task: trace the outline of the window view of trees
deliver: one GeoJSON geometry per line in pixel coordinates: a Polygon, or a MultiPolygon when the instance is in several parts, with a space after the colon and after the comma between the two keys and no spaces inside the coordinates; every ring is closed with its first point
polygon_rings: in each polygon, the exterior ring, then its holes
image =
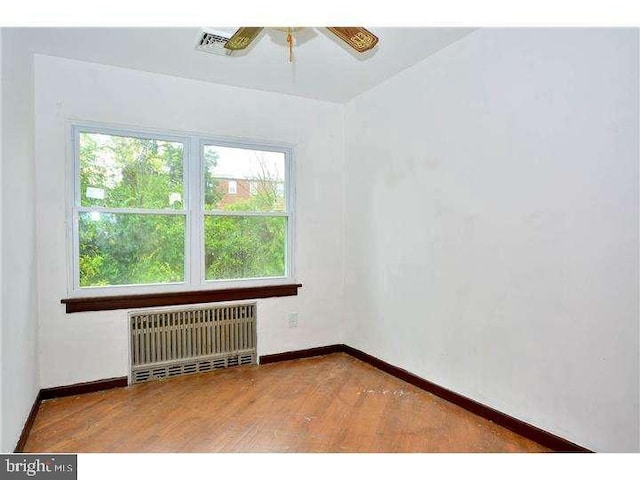
{"type": "Polygon", "coordinates": [[[285,253],[286,221],[285,217],[213,216],[205,216],[205,263],[207,280],[222,279],[255,278],[285,276],[285,253]]]}
{"type": "Polygon", "coordinates": [[[89,133],[81,133],[79,141],[80,181],[80,202],[82,207],[100,207],[79,213],[79,249],[80,287],[179,282],[184,281],[184,261],[186,220],[183,212],[183,143],[89,133]],[[176,214],[156,214],[166,209],[174,209],[176,214]]]}
{"type": "MultiPolygon", "coordinates": [[[[235,195],[225,195],[224,180],[216,177],[217,160],[220,156],[215,146],[208,146],[204,148],[205,170],[205,183],[212,182],[211,188],[205,187],[205,211],[221,210],[234,215],[205,215],[204,225],[205,265],[205,276],[206,280],[276,277],[285,275],[285,251],[287,226],[285,217],[270,215],[266,212],[280,212],[285,210],[284,193],[279,187],[283,182],[274,163],[281,162],[281,170],[284,166],[284,158],[276,160],[266,158],[260,152],[246,151],[247,162],[251,164],[249,177],[237,182],[237,190],[235,195]],[[259,216],[243,215],[243,212],[261,213],[259,216]]],[[[237,172],[236,177],[243,176],[237,172]]]]}
{"type": "MultiPolygon", "coordinates": [[[[187,196],[184,183],[184,143],[82,132],[79,136],[79,185],[80,203],[78,207],[79,287],[185,282],[185,257],[187,216],[184,201],[187,196]]],[[[214,146],[207,146],[202,153],[204,225],[193,230],[204,236],[204,278],[211,280],[285,276],[286,266],[287,217],[268,213],[284,211],[283,180],[270,172],[268,163],[258,155],[250,161],[256,162],[256,176],[238,180],[237,195],[229,196],[215,170],[221,156],[214,146]],[[249,193],[249,182],[253,185],[249,193]]],[[[186,259],[196,265],[201,259],[186,259]]]]}

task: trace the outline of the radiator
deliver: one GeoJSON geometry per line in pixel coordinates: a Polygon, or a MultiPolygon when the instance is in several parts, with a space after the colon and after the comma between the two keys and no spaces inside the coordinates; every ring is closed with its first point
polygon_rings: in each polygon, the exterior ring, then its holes
{"type": "Polygon", "coordinates": [[[138,312],[129,314],[131,363],[130,383],[135,383],[193,373],[204,372],[220,368],[257,363],[256,344],[256,303],[251,304],[231,305],[168,311],[138,312]]]}

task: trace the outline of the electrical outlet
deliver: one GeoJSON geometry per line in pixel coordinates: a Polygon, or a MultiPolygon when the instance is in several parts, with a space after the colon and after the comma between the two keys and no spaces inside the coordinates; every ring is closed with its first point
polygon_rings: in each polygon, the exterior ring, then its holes
{"type": "Polygon", "coordinates": [[[293,328],[297,327],[298,323],[298,314],[295,312],[293,312],[288,314],[288,322],[289,328],[293,328]]]}

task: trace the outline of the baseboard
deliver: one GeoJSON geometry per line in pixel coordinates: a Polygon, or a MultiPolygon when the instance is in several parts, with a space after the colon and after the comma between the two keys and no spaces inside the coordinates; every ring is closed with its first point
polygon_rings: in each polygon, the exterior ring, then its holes
{"type": "Polygon", "coordinates": [[[325,355],[333,353],[344,352],[345,345],[340,344],[336,344],[325,346],[312,348],[303,350],[291,351],[276,354],[264,355],[259,357],[259,364],[267,364],[277,362],[293,360],[317,356],[325,355]]]}
{"type": "Polygon", "coordinates": [[[594,453],[588,449],[490,407],[450,390],[359,350],[347,345],[332,345],[313,349],[288,352],[261,357],[261,363],[269,363],[296,359],[339,352],[347,353],[355,358],[391,375],[463,408],[473,413],[508,429],[522,436],[538,443],[556,452],[567,452],[594,453]]]}
{"type": "Polygon", "coordinates": [[[40,406],[42,400],[41,389],[38,393],[23,427],[20,437],[14,450],[14,453],[22,453],[26,444],[26,442],[32,428],[40,406]]]}
{"type": "Polygon", "coordinates": [[[128,385],[128,377],[115,377],[113,378],[105,379],[88,382],[84,382],[71,385],[43,389],[41,389],[41,399],[44,400],[68,396],[78,395],[116,388],[124,387],[128,385]]]}
{"type": "Polygon", "coordinates": [[[42,401],[55,398],[63,397],[95,392],[115,388],[124,387],[128,385],[128,377],[117,377],[106,379],[63,386],[43,389],[39,390],[23,429],[20,437],[13,453],[22,453],[40,407],[42,401]]]}

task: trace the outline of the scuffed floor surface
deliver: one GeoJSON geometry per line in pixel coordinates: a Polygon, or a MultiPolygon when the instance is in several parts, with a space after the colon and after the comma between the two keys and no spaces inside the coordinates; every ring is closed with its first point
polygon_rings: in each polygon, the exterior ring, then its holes
{"type": "Polygon", "coordinates": [[[25,448],[25,452],[547,452],[546,448],[342,353],[260,366],[240,367],[71,397],[60,398],[43,402],[25,448]]]}

